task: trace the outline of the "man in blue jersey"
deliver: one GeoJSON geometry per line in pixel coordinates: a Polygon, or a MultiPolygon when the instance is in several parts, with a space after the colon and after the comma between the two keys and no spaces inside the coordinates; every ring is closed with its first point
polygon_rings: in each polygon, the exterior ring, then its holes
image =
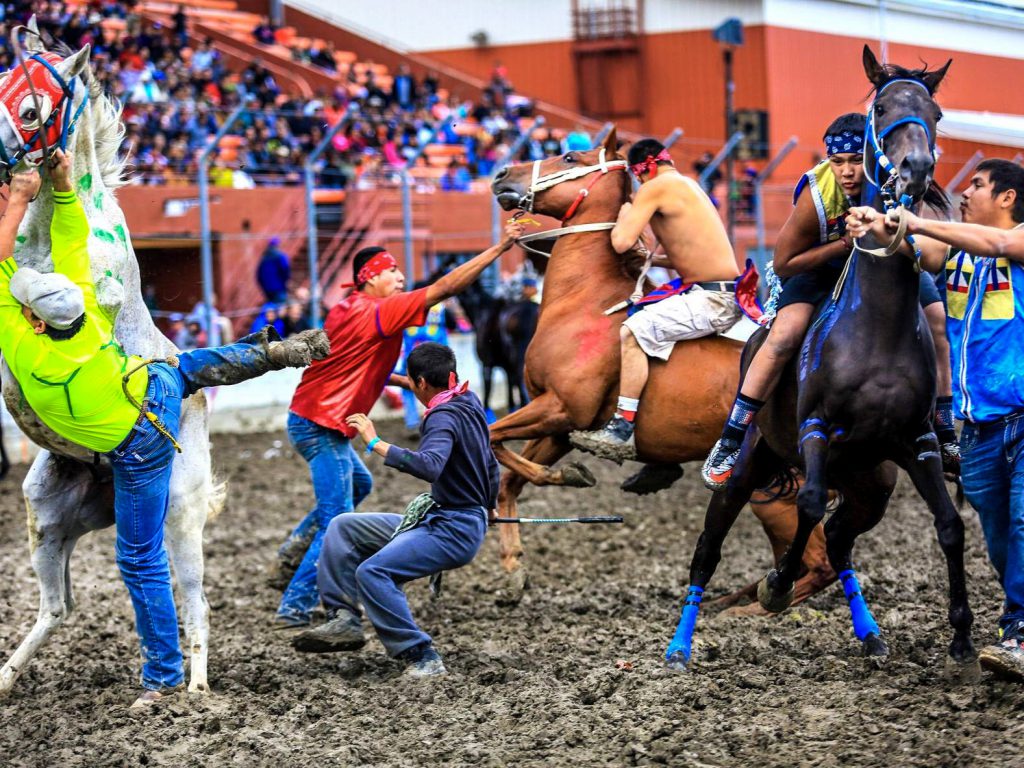
{"type": "MultiPolygon", "coordinates": [[[[999,621],[999,642],[983,649],[980,659],[983,666],[1002,676],[1024,681],[1024,403],[1024,169],[1006,160],[991,159],[980,163],[963,195],[961,206],[962,223],[929,221],[904,211],[908,234],[913,234],[922,252],[922,267],[934,273],[944,269],[947,313],[947,330],[951,346],[955,415],[964,422],[961,438],[961,476],[966,496],[979,515],[991,561],[998,574],[1005,594],[1004,611],[999,621]]],[[[854,208],[847,219],[848,232],[857,238],[870,231],[887,242],[897,225],[871,208],[854,208]]]]}

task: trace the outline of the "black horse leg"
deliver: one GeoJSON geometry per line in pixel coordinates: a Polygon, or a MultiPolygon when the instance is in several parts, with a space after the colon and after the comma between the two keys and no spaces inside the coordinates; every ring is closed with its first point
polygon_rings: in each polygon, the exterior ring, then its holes
{"type": "Polygon", "coordinates": [[[490,402],[492,387],[493,368],[485,364],[482,368],[484,393],[483,404],[485,411],[490,410],[490,402]]]}
{"type": "MultiPolygon", "coordinates": [[[[714,493],[707,509],[703,530],[698,540],[691,563],[689,580],[690,584],[675,634],[666,651],[665,658],[670,669],[685,670],[691,655],[692,637],[704,590],[720,562],[722,545],[743,507],[750,499],[755,489],[766,484],[770,479],[772,468],[777,461],[763,442],[758,441],[751,457],[740,456],[733,475],[726,487],[714,493]]],[[[748,440],[743,453],[749,449],[752,440],[748,440]]]]}
{"type": "Polygon", "coordinates": [[[935,433],[927,432],[915,440],[913,447],[914,456],[904,464],[905,469],[933,515],[939,543],[947,563],[949,586],[949,621],[954,631],[953,638],[949,648],[949,656],[958,663],[972,661],[976,656],[971,634],[973,616],[967,596],[964,554],[965,528],[945,486],[938,442],[935,433]]]}
{"type": "Polygon", "coordinates": [[[508,414],[516,412],[516,395],[518,391],[519,383],[516,374],[514,365],[511,365],[505,369],[508,388],[508,414]]]}
{"type": "Polygon", "coordinates": [[[888,648],[860,590],[852,562],[852,550],[856,537],[872,528],[883,518],[896,480],[896,467],[888,461],[868,472],[850,474],[839,486],[843,501],[825,526],[826,550],[831,566],[838,575],[849,603],[855,636],[862,642],[864,656],[888,656],[888,648]]]}
{"type": "Polygon", "coordinates": [[[771,612],[780,612],[790,605],[793,598],[795,581],[799,577],[804,551],[811,533],[824,516],[828,495],[826,468],[828,449],[827,439],[821,430],[814,428],[809,429],[805,426],[801,431],[802,452],[804,458],[806,482],[797,495],[798,525],[793,541],[782,558],[777,569],[772,569],[758,585],[758,600],[764,609],[771,612]]]}

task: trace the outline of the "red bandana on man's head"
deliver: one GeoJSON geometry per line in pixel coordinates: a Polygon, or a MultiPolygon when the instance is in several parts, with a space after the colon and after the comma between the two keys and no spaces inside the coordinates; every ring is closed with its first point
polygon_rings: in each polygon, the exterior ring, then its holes
{"type": "Polygon", "coordinates": [[[642,161],[629,167],[632,172],[638,179],[643,173],[647,173],[652,176],[657,173],[657,162],[666,162],[673,164],[672,158],[667,149],[663,149],[655,156],[649,155],[642,161]]]}
{"type": "Polygon", "coordinates": [[[397,262],[393,256],[387,251],[382,251],[374,256],[361,267],[356,277],[356,285],[363,285],[373,278],[390,269],[397,267],[397,262]]]}

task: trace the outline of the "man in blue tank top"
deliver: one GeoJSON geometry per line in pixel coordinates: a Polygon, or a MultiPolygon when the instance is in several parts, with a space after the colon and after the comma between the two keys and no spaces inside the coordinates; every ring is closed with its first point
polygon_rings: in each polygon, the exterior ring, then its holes
{"type": "MultiPolygon", "coordinates": [[[[930,221],[905,212],[908,233],[913,235],[922,252],[921,267],[934,273],[944,269],[948,331],[951,347],[955,415],[964,422],[960,440],[962,480],[966,497],[978,513],[992,563],[998,573],[1005,595],[1004,611],[999,621],[999,642],[983,649],[980,659],[983,666],[1002,676],[1024,681],[1024,433],[1024,198],[1024,169],[1006,160],[991,159],[981,162],[961,198],[962,223],[930,221]]],[[[869,230],[887,242],[896,225],[871,208],[854,208],[847,220],[848,231],[857,238],[869,230]]]]}

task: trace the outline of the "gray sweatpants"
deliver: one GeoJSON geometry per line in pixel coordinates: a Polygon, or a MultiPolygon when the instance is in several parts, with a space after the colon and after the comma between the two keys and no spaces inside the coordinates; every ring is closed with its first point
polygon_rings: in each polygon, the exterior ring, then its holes
{"type": "Polygon", "coordinates": [[[409,649],[432,642],[431,637],[415,624],[401,585],[409,581],[463,566],[471,561],[482,545],[487,527],[487,513],[482,507],[477,509],[440,509],[429,513],[420,525],[391,539],[391,535],[402,519],[402,515],[385,513],[351,513],[339,515],[332,520],[326,532],[318,564],[317,583],[325,609],[345,608],[360,616],[362,607],[390,656],[394,657],[409,649]]]}

